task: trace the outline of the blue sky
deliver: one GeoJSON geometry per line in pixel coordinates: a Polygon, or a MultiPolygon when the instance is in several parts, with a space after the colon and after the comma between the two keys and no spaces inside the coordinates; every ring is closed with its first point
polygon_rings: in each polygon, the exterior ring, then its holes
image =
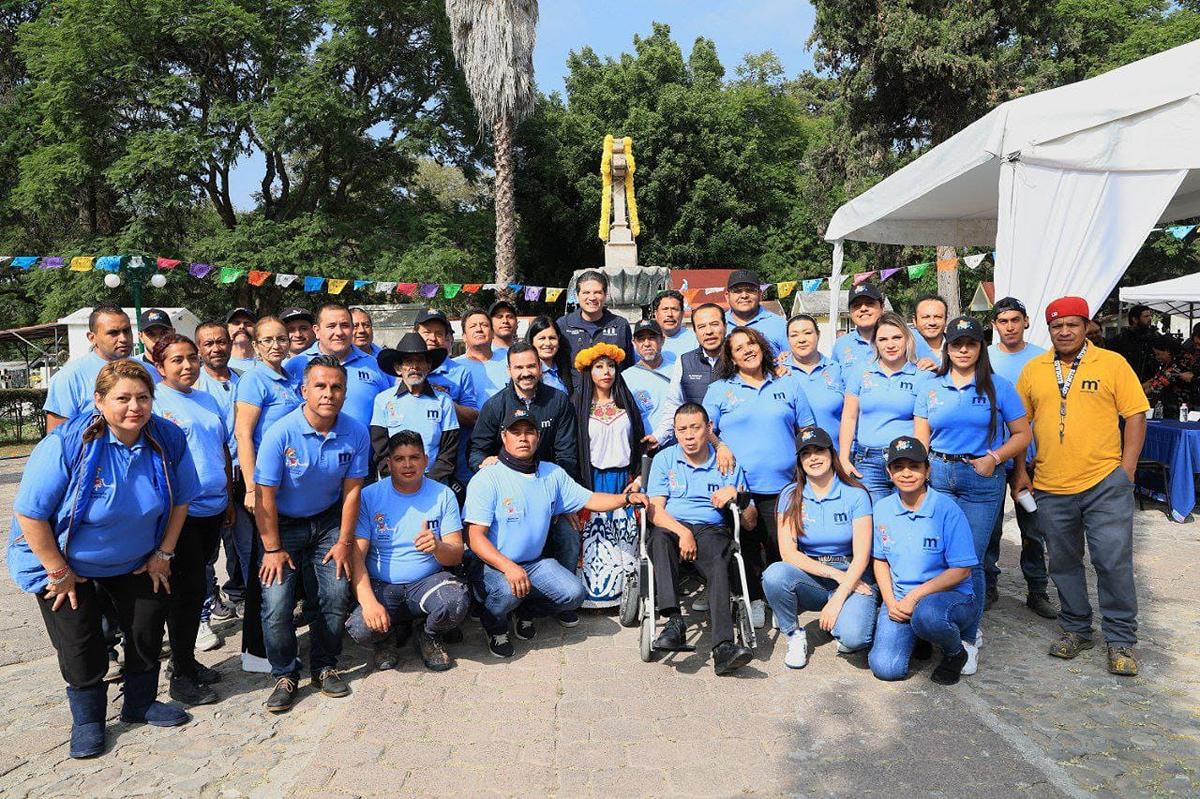
{"type": "MultiPolygon", "coordinates": [[[[562,91],[568,53],[589,45],[602,57],[633,51],[633,34],[649,35],[652,21],[667,23],[686,56],[698,35],[715,40],[720,58],[730,75],[745,54],[773,50],[790,77],[813,65],[805,44],[812,30],[814,12],[810,4],[801,0],[542,0],[534,59],[537,81],[541,92],[562,91]]],[[[258,190],[264,162],[258,154],[239,162],[232,176],[233,203],[241,210],[254,207],[253,192],[258,190]]]]}

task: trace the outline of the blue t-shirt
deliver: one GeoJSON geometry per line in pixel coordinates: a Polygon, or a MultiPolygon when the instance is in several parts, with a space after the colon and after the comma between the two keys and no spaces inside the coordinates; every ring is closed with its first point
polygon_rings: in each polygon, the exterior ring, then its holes
{"type": "Polygon", "coordinates": [[[698,348],[699,344],[693,331],[685,325],[681,325],[675,336],[664,336],[662,350],[664,354],[669,353],[677,358],[690,351],[698,348]]]}
{"type": "Polygon", "coordinates": [[[482,403],[477,396],[472,375],[468,369],[448,358],[436,369],[427,376],[427,381],[437,392],[446,394],[453,402],[477,410],[481,407],[482,403]]]}
{"type": "Polygon", "coordinates": [[[1015,386],[1026,364],[1045,352],[1045,349],[1026,341],[1024,348],[1016,353],[1009,353],[1004,351],[995,343],[988,348],[989,361],[994,373],[1004,377],[1015,386]]]}
{"type": "Polygon", "coordinates": [[[229,436],[228,444],[233,462],[237,464],[236,453],[236,438],[234,433],[236,388],[240,378],[237,373],[230,371],[230,379],[226,381],[219,380],[209,375],[208,371],[202,367],[194,388],[207,393],[216,401],[221,410],[229,436]]]}
{"type": "Polygon", "coordinates": [[[480,406],[497,393],[509,382],[509,376],[506,355],[507,351],[493,350],[492,359],[487,362],[479,362],[464,354],[451,360],[468,370],[475,388],[476,398],[480,406]]]}
{"type": "Polygon", "coordinates": [[[376,398],[371,425],[386,428],[389,437],[405,429],[421,434],[430,468],[437,457],[443,432],[460,429],[453,402],[446,393],[436,392],[427,386],[423,393],[414,395],[401,385],[397,385],[396,389],[382,392],[376,398]]]}
{"type": "Polygon", "coordinates": [[[664,449],[654,457],[648,481],[647,494],[652,497],[666,497],[666,512],[678,521],[689,524],[721,524],[726,520],[719,509],[713,507],[711,500],[714,493],[723,487],[734,486],[741,492],[747,490],[745,476],[740,463],[727,475],[723,475],[717,467],[715,449],[707,443],[707,461],[698,467],[689,460],[679,444],[664,449]]]}
{"type": "Polygon", "coordinates": [[[261,411],[253,433],[253,440],[256,449],[260,446],[265,432],[277,422],[303,403],[299,384],[287,373],[279,374],[265,364],[261,364],[253,369],[243,374],[235,389],[235,401],[258,407],[261,411]]]}
{"type": "Polygon", "coordinates": [[[267,431],[257,452],[254,482],[259,485],[279,487],[276,500],[279,513],[295,518],[313,517],[330,507],[341,498],[343,479],[364,478],[368,472],[370,445],[368,429],[344,413],[339,413],[330,433],[323,435],[315,431],[305,416],[303,406],[295,409],[267,431]]]}
{"type": "Polygon", "coordinates": [[[46,400],[43,407],[45,411],[64,418],[69,418],[85,411],[91,414],[94,410],[95,383],[100,370],[109,362],[92,350],[82,357],[69,360],[65,366],[53,375],[49,383],[46,400]]]}
{"type": "MultiPolygon", "coordinates": [[[[905,508],[898,493],[889,495],[875,504],[873,511],[873,557],[888,562],[892,580],[894,596],[899,600],[910,590],[937,576],[949,568],[970,568],[978,564],[968,520],[963,512],[953,500],[933,489],[929,489],[920,507],[914,511],[905,508]]],[[[969,575],[950,590],[973,596],[972,581],[969,575]]]]}
{"type": "Polygon", "coordinates": [[[670,382],[671,372],[677,360],[675,356],[664,352],[658,369],[651,369],[645,365],[645,361],[639,361],[621,374],[641,413],[644,431],[649,435],[658,425],[662,417],[662,410],[670,382]]]}
{"type": "MultiPolygon", "coordinates": [[[[127,574],[142,565],[158,544],[157,533],[161,517],[172,512],[165,502],[164,474],[156,468],[151,446],[143,434],[132,447],[126,447],[109,431],[99,455],[99,466],[83,518],[74,524],[67,545],[66,557],[73,571],[84,577],[106,577],[127,574]]],[[[49,434],[38,443],[28,461],[13,506],[15,513],[31,518],[49,521],[52,528],[71,511],[66,498],[74,456],[67,463],[59,436],[49,434]]],[[[197,494],[199,487],[191,452],[185,450],[172,487],[174,506],[188,504],[197,494]]]]}
{"type": "MultiPolygon", "coordinates": [[[[341,412],[366,427],[370,425],[376,395],[393,385],[394,378],[384,375],[374,357],[352,346],[349,353],[341,362],[347,373],[346,399],[341,412]]],[[[284,367],[299,386],[303,384],[304,371],[309,361],[321,353],[316,343],[307,350],[285,361],[284,367]]]]}
{"type": "Polygon", "coordinates": [[[747,385],[738,374],[728,379],[715,381],[707,389],[703,404],[716,431],[733,452],[738,462],[744,467],[750,492],[761,494],[776,494],[792,480],[795,468],[794,434],[801,428],[815,424],[815,419],[800,383],[791,375],[781,378],[771,375],[757,388],[747,385]]]}
{"type": "Polygon", "coordinates": [[[750,327],[762,334],[772,346],[776,355],[789,351],[790,347],[787,334],[787,325],[786,320],[783,316],[768,311],[760,305],[758,312],[749,322],[741,322],[737,321],[732,310],[726,311],[725,320],[728,333],[738,326],[750,327]]]}
{"type": "Polygon", "coordinates": [[[183,432],[195,464],[200,489],[189,505],[189,515],[200,517],[213,516],[224,512],[228,503],[229,489],[225,466],[225,449],[229,438],[222,412],[215,399],[207,393],[194,388],[186,394],[160,383],[156,388],[153,412],[177,425],[183,432]]]}
{"type": "Polygon", "coordinates": [[[425,522],[436,537],[461,532],[462,524],[457,502],[451,490],[442,484],[425,478],[416,493],[406,494],[396,490],[390,479],[384,479],[362,489],[360,509],[356,529],[356,537],[371,541],[365,560],[370,578],[393,584],[413,583],[444,569],[432,554],[420,552],[412,544],[425,522]]]}
{"type": "MultiPolygon", "coordinates": [[[[915,347],[915,354],[918,361],[928,358],[938,365],[942,364],[942,349],[935,350],[928,343],[921,333],[914,329],[909,330],[914,339],[915,347]]],[[[943,343],[945,338],[943,334],[943,343]]]]}
{"type": "Polygon", "coordinates": [[[809,373],[796,364],[790,353],[779,361],[792,370],[792,374],[799,382],[810,404],[818,426],[827,432],[836,441],[838,434],[844,401],[845,387],[841,365],[833,359],[823,356],[809,373]]]}
{"type": "Polygon", "coordinates": [[[848,382],[852,376],[857,376],[870,365],[874,358],[874,349],[871,341],[862,337],[856,327],[835,340],[832,350],[832,357],[842,368],[842,378],[848,382]]]}
{"type": "Polygon", "coordinates": [[[236,369],[244,373],[254,369],[262,363],[257,357],[246,358],[230,357],[227,366],[232,369],[236,369]]]}
{"type": "Polygon", "coordinates": [[[990,449],[1001,446],[1007,437],[1007,424],[1026,415],[1026,410],[1012,383],[998,374],[991,376],[996,398],[995,407],[996,416],[994,436],[988,441],[988,428],[992,413],[992,405],[986,394],[978,394],[974,379],[961,387],[955,387],[949,372],[945,376],[935,377],[926,382],[915,403],[914,416],[927,419],[931,429],[931,448],[941,453],[982,455],[990,449]]]}
{"type": "Polygon", "coordinates": [[[540,461],[536,472],[528,476],[499,463],[479,470],[469,483],[462,517],[465,522],[488,526],[488,539],[504,556],[517,563],[527,563],[541,558],[553,516],[576,512],[584,507],[592,493],[575,483],[560,466],[540,461]]]}
{"type": "MultiPolygon", "coordinates": [[[[801,511],[802,532],[797,541],[799,550],[810,557],[829,556],[842,556],[851,557],[853,553],[853,522],[861,518],[871,518],[872,506],[868,492],[854,486],[845,485],[835,475],[827,495],[817,498],[810,483],[806,483],[802,493],[803,500],[801,511]]],[[[789,512],[797,484],[791,483],[781,491],[776,512],[781,515],[789,512]]]]}
{"type": "Polygon", "coordinates": [[[886,375],[878,363],[874,363],[861,374],[846,379],[846,394],[857,396],[859,403],[859,416],[856,431],[856,441],[861,446],[869,448],[885,448],[897,437],[914,434],[913,413],[918,394],[924,391],[926,382],[931,378],[931,373],[920,370],[913,363],[905,363],[903,367],[891,375],[886,375]]]}

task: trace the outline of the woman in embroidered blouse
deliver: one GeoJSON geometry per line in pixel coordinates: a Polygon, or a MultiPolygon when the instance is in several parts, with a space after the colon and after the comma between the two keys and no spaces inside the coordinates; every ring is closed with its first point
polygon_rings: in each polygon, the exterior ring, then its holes
{"type": "MultiPolygon", "coordinates": [[[[600,343],[578,352],[574,364],[579,373],[573,402],[579,422],[577,437],[582,485],[596,491],[618,494],[641,488],[637,472],[642,453],[641,440],[645,434],[638,406],[620,375],[618,367],[625,358],[624,350],[611,344],[600,343]]],[[[618,604],[627,574],[636,565],[638,529],[632,508],[590,515],[583,533],[582,575],[587,593],[584,607],[609,607],[618,604]]]]}

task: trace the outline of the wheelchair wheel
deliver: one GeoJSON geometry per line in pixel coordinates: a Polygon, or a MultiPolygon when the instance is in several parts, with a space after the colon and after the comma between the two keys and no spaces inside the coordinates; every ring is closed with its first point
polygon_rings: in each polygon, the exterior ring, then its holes
{"type": "Polygon", "coordinates": [[[647,614],[642,620],[640,630],[640,657],[643,662],[650,662],[652,658],[653,652],[652,648],[655,630],[655,622],[653,614],[647,614]]]}
{"type": "Polygon", "coordinates": [[[637,626],[640,613],[641,598],[638,571],[633,571],[627,575],[621,597],[619,608],[619,622],[624,627],[631,628],[637,626]]]}
{"type": "Polygon", "coordinates": [[[738,643],[753,650],[755,639],[752,622],[746,603],[740,598],[732,598],[735,634],[738,639],[738,643]]]}

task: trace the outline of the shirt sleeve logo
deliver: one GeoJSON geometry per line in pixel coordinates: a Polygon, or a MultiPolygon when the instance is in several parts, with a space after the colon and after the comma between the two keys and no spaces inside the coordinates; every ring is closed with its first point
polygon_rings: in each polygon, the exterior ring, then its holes
{"type": "Polygon", "coordinates": [[[891,536],[889,535],[887,525],[879,524],[875,526],[880,538],[882,545],[885,550],[890,549],[893,540],[891,536]]]}
{"type": "Polygon", "coordinates": [[[299,459],[296,449],[293,447],[287,447],[284,452],[285,465],[291,469],[302,469],[308,465],[303,463],[299,459]]]}

